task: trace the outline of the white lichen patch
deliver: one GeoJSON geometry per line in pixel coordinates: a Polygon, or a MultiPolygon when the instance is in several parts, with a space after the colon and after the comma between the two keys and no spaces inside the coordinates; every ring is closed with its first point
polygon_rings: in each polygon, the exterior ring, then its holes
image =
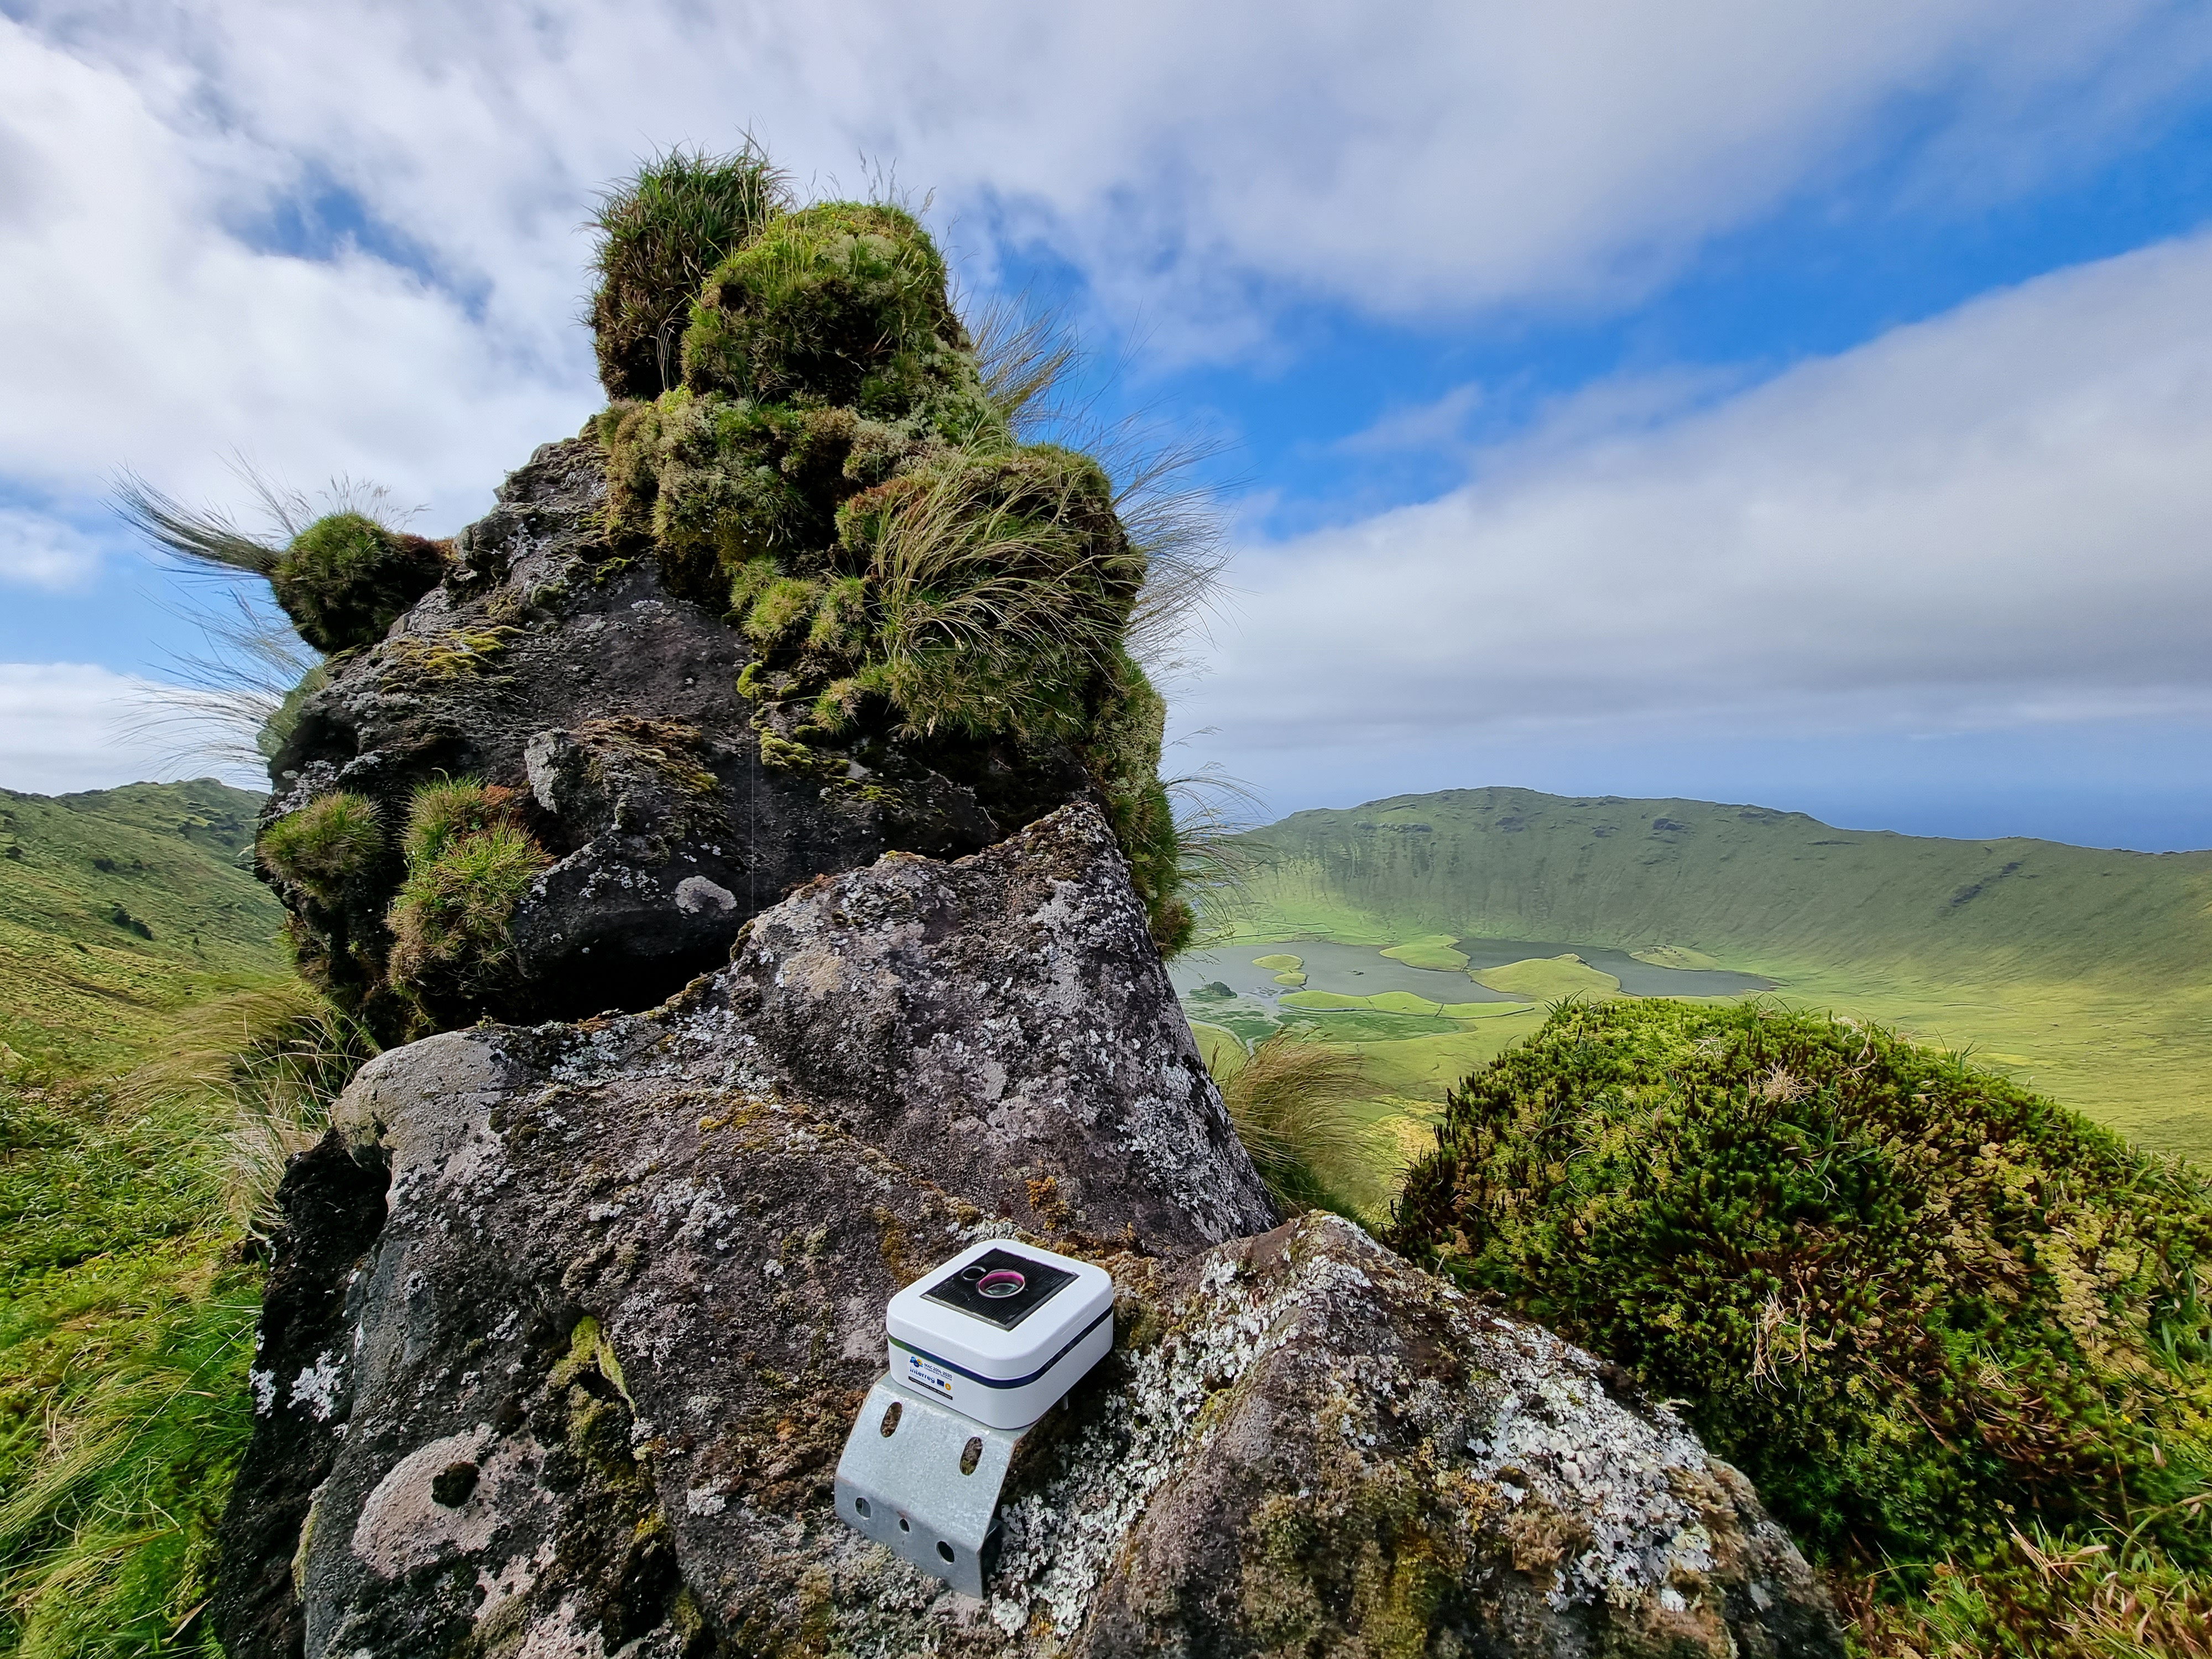
{"type": "Polygon", "coordinates": [[[1236,1415],[1237,1391],[1291,1344],[1327,1359],[1317,1373],[1315,1427],[1360,1466],[1378,1471],[1408,1449],[1377,1450],[1387,1413],[1401,1442],[1410,1426],[1428,1443],[1422,1462],[1444,1471],[1438,1510],[1480,1523],[1451,1493],[1492,1490],[1502,1514],[1528,1500],[1553,1509],[1588,1545],[1556,1570],[1547,1598],[1556,1609],[1595,1600],[1626,1607],[1671,1594],[1714,1567],[1714,1540],[1679,1489],[1711,1486],[1705,1455],[1692,1435],[1668,1413],[1648,1420],[1613,1401],[1597,1381],[1595,1361],[1547,1333],[1483,1316],[1430,1280],[1407,1273],[1356,1228],[1329,1217],[1299,1223],[1285,1262],[1257,1271],[1233,1251],[1208,1261],[1191,1296],[1169,1314],[1171,1334],[1135,1358],[1128,1382],[1059,1454],[1059,1474],[1001,1511],[1006,1540],[987,1613],[1008,1638],[1047,1628],[1064,1638],[1081,1629],[1094,1595],[1165,1481],[1202,1463],[1214,1438],[1236,1415]],[[1376,1318],[1377,1297],[1426,1299],[1454,1325],[1470,1370],[1457,1388],[1415,1375],[1397,1356],[1361,1352],[1352,1338],[1376,1318]],[[1359,1260],[1395,1267],[1382,1291],[1359,1260]]]}
{"type": "Polygon", "coordinates": [[[1677,1487],[1705,1480],[1708,1459],[1694,1435],[1668,1412],[1648,1419],[1626,1410],[1604,1393],[1592,1358],[1544,1330],[1493,1321],[1473,1340],[1474,1352],[1497,1376],[1504,1393],[1486,1431],[1469,1438],[1472,1474],[1516,1486],[1573,1518],[1593,1535],[1588,1548],[1558,1569],[1547,1599],[1555,1608],[1599,1596],[1620,1604],[1664,1589],[1677,1573],[1705,1573],[1714,1564],[1711,1534],[1677,1487]]]}
{"type": "Polygon", "coordinates": [[[337,1397],[343,1382],[343,1361],[325,1350],[319,1353],[314,1364],[303,1369],[291,1384],[288,1404],[307,1407],[318,1423],[328,1421],[337,1408],[337,1397]]]}

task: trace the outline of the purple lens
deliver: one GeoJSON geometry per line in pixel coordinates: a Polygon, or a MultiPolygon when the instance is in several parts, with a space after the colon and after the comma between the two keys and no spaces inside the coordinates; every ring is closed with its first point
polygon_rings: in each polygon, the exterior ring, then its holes
{"type": "Polygon", "coordinates": [[[998,1269],[987,1273],[979,1282],[976,1288],[982,1296],[996,1299],[1001,1299],[1018,1295],[1024,1287],[1025,1280],[1020,1273],[1008,1269],[998,1269]]]}

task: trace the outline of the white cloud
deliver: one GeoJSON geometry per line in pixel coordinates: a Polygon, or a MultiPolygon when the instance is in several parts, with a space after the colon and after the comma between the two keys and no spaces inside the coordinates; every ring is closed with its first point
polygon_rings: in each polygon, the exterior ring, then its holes
{"type": "Polygon", "coordinates": [[[2045,277],[1684,413],[1567,443],[1548,436],[1480,455],[1475,481],[1437,501],[1241,556],[1241,622],[1219,632],[1216,670],[1179,712],[1243,753],[1603,738],[1824,731],[1959,732],[2103,720],[2212,718],[2212,237],[2205,235],[2045,277]]]}
{"type": "Polygon", "coordinates": [[[71,526],[46,514],[15,508],[0,507],[0,581],[63,592],[80,586],[93,575],[100,562],[97,550],[87,537],[71,526]]]}
{"type": "Polygon", "coordinates": [[[10,397],[0,401],[0,449],[12,477],[52,493],[96,497],[116,467],[133,466],[175,490],[237,493],[222,463],[235,447],[278,477],[308,484],[339,472],[383,478],[410,496],[436,501],[448,526],[488,505],[489,487],[537,443],[574,427],[588,404],[575,386],[574,365],[533,359],[531,339],[486,327],[452,294],[401,268],[352,250],[321,262],[255,251],[225,226],[281,194],[291,162],[226,130],[181,131],[157,104],[166,90],[81,60],[15,23],[0,21],[0,207],[9,255],[0,265],[0,357],[9,364],[10,397]]]}
{"type": "Polygon", "coordinates": [[[33,0],[0,19],[0,353],[20,393],[0,406],[0,444],[17,479],[84,489],[125,462],[174,487],[227,488],[214,459],[234,446],[298,483],[343,471],[384,478],[451,527],[533,443],[573,428],[595,398],[577,312],[590,193],[659,143],[726,143],[749,122],[814,186],[860,189],[863,152],[939,192],[939,220],[984,276],[1006,245],[1032,240],[1077,263],[1120,319],[1146,314],[1157,353],[1237,353],[1264,338],[1270,298],[1309,295],[1393,315],[1626,301],[1716,234],[1854,165],[1905,102],[1950,157],[1947,185],[1980,201],[2102,152],[2207,67],[2212,16],[2172,0],[1875,0],[1847,9],[1713,0],[1680,4],[1185,4],[1151,0],[1070,8],[849,1],[820,5],[416,5],[33,0]],[[336,188],[366,209],[373,234],[316,260],[268,252],[264,228],[336,188]],[[419,254],[413,265],[374,257],[382,232],[419,254]]]}
{"type": "Polygon", "coordinates": [[[242,787],[265,788],[267,779],[208,762],[208,750],[225,740],[217,721],[191,710],[191,693],[83,664],[0,663],[0,786],[26,793],[54,793],[110,787],[133,781],[218,775],[242,787]]]}

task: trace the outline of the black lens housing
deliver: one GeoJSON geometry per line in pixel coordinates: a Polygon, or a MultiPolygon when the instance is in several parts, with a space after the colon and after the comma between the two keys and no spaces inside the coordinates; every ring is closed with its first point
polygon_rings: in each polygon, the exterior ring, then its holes
{"type": "Polygon", "coordinates": [[[1073,1273],[1004,1248],[994,1248],[972,1263],[945,1278],[925,1292],[926,1298],[1011,1331],[1077,1277],[1073,1273]],[[1012,1272],[1024,1280],[1018,1294],[987,1297],[979,1287],[984,1278],[999,1272],[1012,1272]]]}

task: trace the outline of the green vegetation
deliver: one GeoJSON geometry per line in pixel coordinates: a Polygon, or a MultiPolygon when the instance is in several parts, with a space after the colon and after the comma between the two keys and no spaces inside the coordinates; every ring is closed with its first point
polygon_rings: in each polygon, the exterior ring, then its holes
{"type": "Polygon", "coordinates": [[[1120,510],[1157,486],[1159,469],[1139,467],[1121,488],[1092,458],[1018,435],[1068,356],[1033,329],[999,330],[988,363],[952,307],[943,257],[912,215],[888,203],[829,202],[793,209],[760,156],[666,158],[612,195],[600,221],[603,283],[641,247],[670,249],[631,287],[654,298],[599,309],[636,321],[601,352],[614,402],[595,428],[607,453],[610,531],[653,545],[672,589],[726,611],[759,654],[741,677],[767,764],[839,787],[851,761],[896,777],[903,750],[972,788],[1004,823],[1021,823],[1064,797],[1068,760],[1078,762],[1104,805],[1163,948],[1180,949],[1196,927],[1182,888],[1187,860],[1158,769],[1165,707],[1127,647],[1149,577],[1190,578],[1190,514],[1147,506],[1133,538],[1120,510]],[[697,269],[715,251],[681,331],[681,385],[665,386],[672,273],[697,269]]]}
{"type": "Polygon", "coordinates": [[[787,204],[787,179],[750,145],[737,155],[723,157],[676,149],[653,158],[636,174],[605,194],[591,220],[599,238],[593,268],[598,279],[590,314],[601,382],[611,398],[652,398],[677,383],[683,333],[706,276],[787,204]]]}
{"type": "Polygon", "coordinates": [[[1457,943],[1457,936],[1439,934],[1419,939],[1385,950],[1380,954],[1402,962],[1410,966],[1426,969],[1456,971],[1468,968],[1469,957],[1452,947],[1457,943]]]}
{"type": "Polygon", "coordinates": [[[1620,980],[1588,965],[1579,957],[1571,954],[1553,958],[1525,960],[1473,973],[1472,979],[1488,988],[1533,1000],[1550,1000],[1577,994],[1605,996],[1620,992],[1620,980]]]}
{"type": "Polygon", "coordinates": [[[2191,1606],[2188,1641],[2205,1638],[2203,1573],[2212,1564],[2212,1188],[2184,1165],[2148,1156],[2020,1085],[1874,1029],[1761,1003],[1711,1009],[1668,1000],[1562,1006],[1538,1032],[1454,1091],[1433,1151],[1407,1179],[1391,1241],[1624,1364],[1656,1395],[1675,1397],[1710,1446],[1745,1469],[1793,1534],[1865,1604],[1864,1634],[1877,1652],[2087,1653],[2129,1651],[2094,1635],[2097,1602],[2191,1606]],[[2100,1565],[2072,1577],[2035,1565],[2036,1556],[2100,1565]]]}
{"type": "Polygon", "coordinates": [[[240,860],[251,845],[258,798],[209,780],[52,797],[0,792],[0,1069],[21,1062],[37,1073],[72,1073],[126,1065],[183,1006],[283,976],[288,970],[277,937],[283,911],[240,860]],[[144,932],[114,921],[118,908],[144,932]]]}
{"type": "Polygon", "coordinates": [[[779,215],[716,268],[702,289],[682,345],[685,385],[773,405],[803,397],[854,410],[866,419],[896,420],[920,415],[945,440],[958,446],[983,434],[1003,438],[1006,419],[987,398],[969,337],[949,301],[947,270],[930,237],[910,215],[890,204],[831,202],[779,215]]]}
{"type": "Polygon", "coordinates": [[[510,968],[512,917],[532,884],[553,860],[514,817],[513,791],[466,779],[443,781],[423,787],[413,796],[405,843],[407,874],[386,919],[393,938],[388,971],[393,988],[419,1000],[431,1021],[478,1002],[510,968]]]}
{"type": "Polygon", "coordinates": [[[0,794],[0,841],[19,853],[0,866],[0,1654],[133,1656],[214,1651],[198,1616],[207,1596],[215,1527],[252,1419],[243,1381],[259,1304],[253,1249],[283,1157],[319,1132],[330,1100],[368,1050],[358,1031],[289,976],[276,935],[282,912],[244,866],[258,798],[206,781],[61,797],[0,794]],[[118,908],[146,922],[145,934],[126,933],[109,919],[118,908]]]}
{"type": "Polygon", "coordinates": [[[325,903],[338,903],[347,891],[374,874],[384,853],[385,841],[380,811],[374,801],[356,793],[337,791],[269,823],[257,842],[258,856],[272,873],[302,888],[325,903]]]}
{"type": "Polygon", "coordinates": [[[359,511],[331,514],[315,520],[294,538],[269,573],[276,599],[307,642],[319,652],[335,653],[371,644],[443,577],[447,561],[447,544],[392,529],[359,511]]]}
{"type": "Polygon", "coordinates": [[[1364,1091],[1358,1059],[1336,1045],[1311,1040],[1303,1032],[1281,1030],[1245,1052],[1241,1044],[1218,1045],[1208,1063],[1223,1065],[1216,1077],[1239,1137],[1278,1204],[1292,1212],[1317,1207],[1357,1216],[1355,1193],[1369,1160],[1365,1128],[1352,1104],[1364,1091]]]}
{"type": "Polygon", "coordinates": [[[1494,788],[1393,798],[1346,811],[1302,812],[1245,839],[1249,866],[1238,931],[1250,939],[1314,939],[1385,946],[1434,934],[1572,941],[1649,953],[1666,941],[1669,966],[1723,965],[1776,979],[1784,1002],[1879,1021],[1917,1039],[1972,1048],[1978,1060],[2083,1110],[2143,1146],[2212,1161],[2212,852],[2141,855],[2024,840],[1949,841],[1838,830],[1799,814],[1682,800],[1574,799],[1494,788]]]}
{"type": "Polygon", "coordinates": [[[334,1097],[372,1050],[360,1030],[294,980],[219,999],[183,1013],[162,1033],[161,1057],[118,1081],[57,1078],[19,1066],[0,1077],[0,1653],[46,1656],[214,1654],[214,1640],[198,1621],[210,1589],[215,1529],[252,1425],[245,1378],[258,1313],[260,1274],[252,1242],[264,1234],[283,1158],[320,1134],[334,1097]]]}
{"type": "Polygon", "coordinates": [[[1297,971],[1302,969],[1304,963],[1303,959],[1297,956],[1285,953],[1273,953],[1253,957],[1253,965],[1273,971],[1297,971]]]}

